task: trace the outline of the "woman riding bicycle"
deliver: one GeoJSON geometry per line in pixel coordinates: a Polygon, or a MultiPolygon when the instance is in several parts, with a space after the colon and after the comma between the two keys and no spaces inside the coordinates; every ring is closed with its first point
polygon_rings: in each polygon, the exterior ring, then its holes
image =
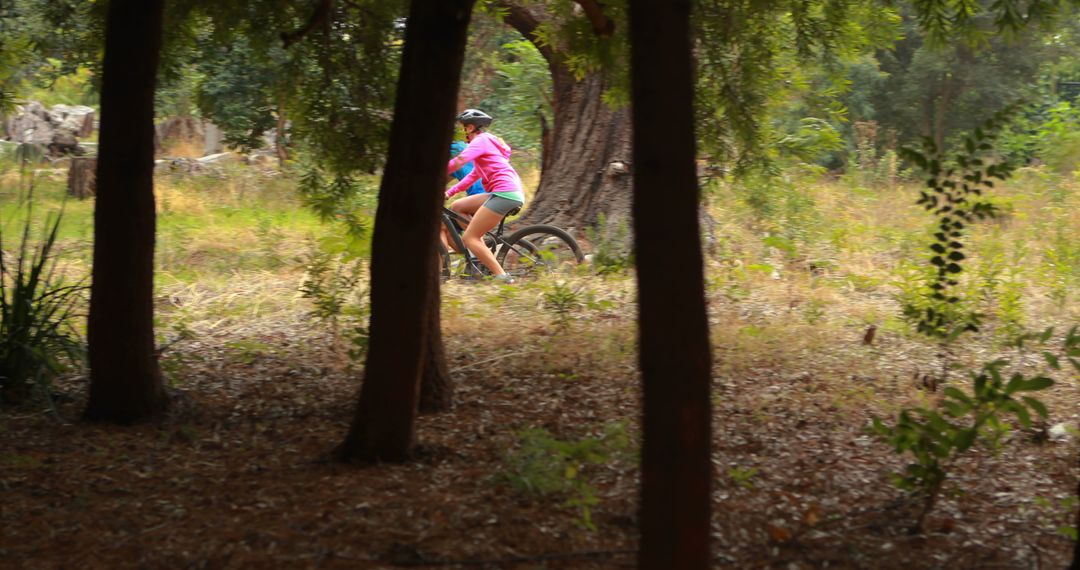
{"type": "Polygon", "coordinates": [[[484,244],[483,235],[497,226],[504,216],[513,209],[523,207],[524,195],[520,178],[509,162],[511,148],[502,139],[483,131],[494,120],[484,112],[474,109],[468,109],[455,117],[462,125],[468,145],[465,150],[448,162],[448,175],[470,162],[474,164],[473,171],[446,192],[448,198],[469,188],[477,179],[481,179],[487,193],[465,197],[453,203],[451,209],[460,214],[473,216],[462,237],[463,243],[491,272],[496,279],[512,282],[512,278],[506,273],[496,260],[495,256],[484,244]]]}

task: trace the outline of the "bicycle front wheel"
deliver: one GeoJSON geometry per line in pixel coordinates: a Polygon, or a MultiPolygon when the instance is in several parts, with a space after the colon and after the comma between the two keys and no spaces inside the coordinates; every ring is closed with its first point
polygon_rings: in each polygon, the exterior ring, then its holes
{"type": "Polygon", "coordinates": [[[573,237],[562,229],[548,225],[535,225],[523,228],[513,233],[499,249],[496,258],[505,271],[516,277],[525,277],[546,274],[570,273],[584,261],[584,255],[579,245],[573,237]]]}

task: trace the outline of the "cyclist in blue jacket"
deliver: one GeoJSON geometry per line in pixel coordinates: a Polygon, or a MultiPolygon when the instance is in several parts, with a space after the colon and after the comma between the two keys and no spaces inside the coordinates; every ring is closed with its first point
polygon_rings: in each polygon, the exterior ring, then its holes
{"type": "MultiPolygon", "coordinates": [[[[459,169],[450,174],[459,181],[473,171],[473,164],[470,162],[465,164],[459,169]]],[[[470,196],[485,193],[482,181],[479,179],[466,190],[466,194],[470,196]]],[[[451,144],[451,158],[458,156],[468,145],[463,141],[453,141],[451,144]]]]}

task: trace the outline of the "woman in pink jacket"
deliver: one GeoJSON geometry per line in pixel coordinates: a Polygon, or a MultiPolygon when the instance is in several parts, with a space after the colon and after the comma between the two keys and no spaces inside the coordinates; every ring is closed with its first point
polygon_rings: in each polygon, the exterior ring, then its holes
{"type": "Polygon", "coordinates": [[[509,162],[511,148],[502,139],[483,131],[492,121],[492,117],[479,110],[467,109],[456,117],[464,129],[468,147],[448,163],[448,175],[471,161],[474,166],[473,171],[446,192],[447,198],[466,190],[478,179],[482,180],[486,193],[466,197],[453,203],[451,209],[460,214],[473,216],[463,235],[463,243],[491,272],[496,279],[512,282],[512,278],[499,265],[494,255],[483,243],[483,235],[495,227],[508,212],[524,205],[524,194],[520,178],[509,162]]]}

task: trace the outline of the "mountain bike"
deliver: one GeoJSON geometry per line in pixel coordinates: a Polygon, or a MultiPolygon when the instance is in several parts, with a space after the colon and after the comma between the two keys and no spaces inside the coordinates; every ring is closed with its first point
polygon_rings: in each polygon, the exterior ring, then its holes
{"type": "MultiPolygon", "coordinates": [[[[506,218],[518,213],[521,209],[515,208],[502,218],[498,226],[484,235],[484,242],[506,272],[515,278],[529,278],[572,271],[584,261],[584,255],[578,243],[570,234],[557,227],[543,224],[527,226],[504,237],[506,218]]],[[[455,275],[467,278],[481,278],[490,275],[490,271],[464,246],[462,235],[470,220],[448,208],[443,207],[442,221],[457,251],[465,254],[460,262],[451,259],[450,252],[439,243],[443,281],[455,275]]]]}

